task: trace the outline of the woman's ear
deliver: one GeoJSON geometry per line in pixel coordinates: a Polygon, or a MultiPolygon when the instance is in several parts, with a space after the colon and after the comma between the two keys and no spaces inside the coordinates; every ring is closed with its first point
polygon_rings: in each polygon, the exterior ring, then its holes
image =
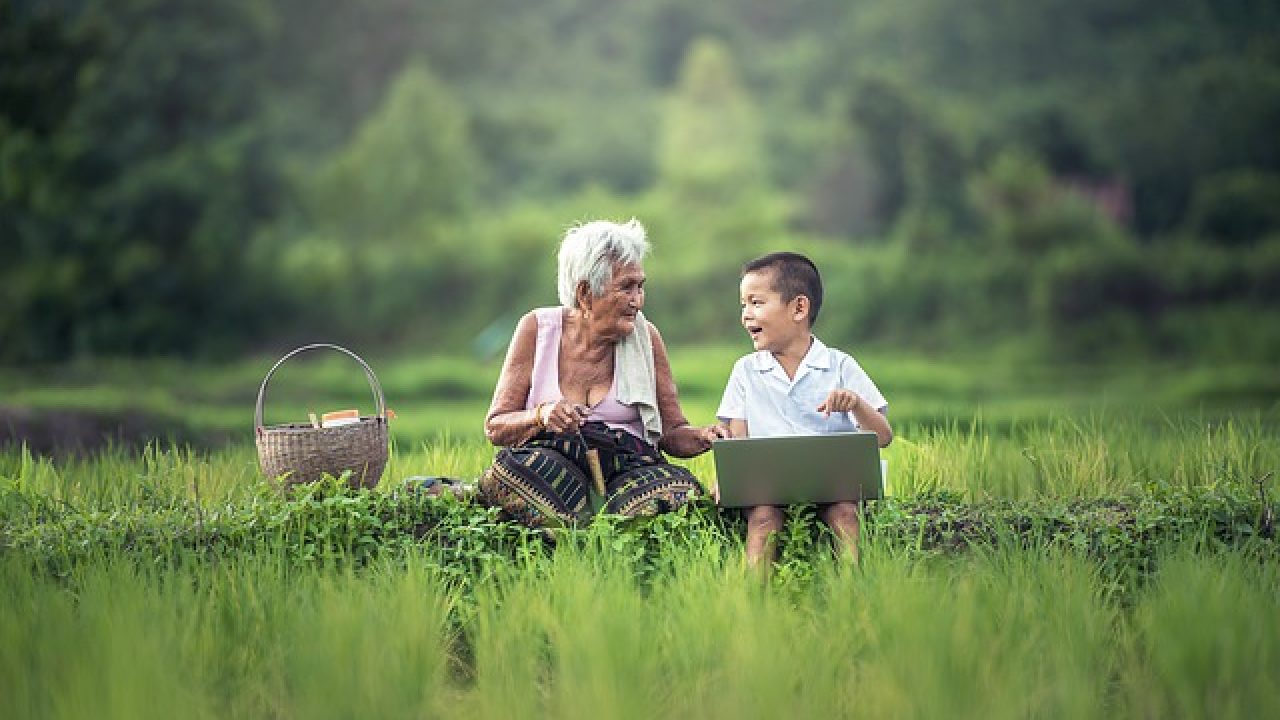
{"type": "Polygon", "coordinates": [[[590,310],[592,297],[589,285],[586,281],[580,281],[575,290],[575,299],[578,309],[585,311],[590,310]]]}

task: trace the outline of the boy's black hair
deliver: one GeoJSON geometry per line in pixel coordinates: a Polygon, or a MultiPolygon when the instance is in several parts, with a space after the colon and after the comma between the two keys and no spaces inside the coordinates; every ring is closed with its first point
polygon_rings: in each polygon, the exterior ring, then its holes
{"type": "Polygon", "coordinates": [[[823,289],[820,275],[814,263],[803,255],[792,252],[775,252],[748,262],[742,267],[742,275],[769,270],[773,275],[772,288],[780,293],[784,302],[788,302],[800,295],[807,296],[810,305],[809,320],[810,328],[815,324],[823,299],[823,289]]]}

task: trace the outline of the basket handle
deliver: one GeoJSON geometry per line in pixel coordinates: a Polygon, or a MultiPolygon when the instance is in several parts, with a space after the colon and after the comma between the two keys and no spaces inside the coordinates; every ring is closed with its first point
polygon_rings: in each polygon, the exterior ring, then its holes
{"type": "Polygon", "coordinates": [[[263,427],[265,391],[272,376],[285,362],[294,356],[307,351],[323,348],[333,349],[344,353],[352,358],[362,366],[373,391],[376,404],[376,416],[385,421],[386,416],[385,401],[381,386],[369,365],[353,352],[341,346],[325,343],[316,343],[300,347],[290,352],[275,363],[262,382],[257,397],[255,408],[255,429],[260,431],[263,427]]]}

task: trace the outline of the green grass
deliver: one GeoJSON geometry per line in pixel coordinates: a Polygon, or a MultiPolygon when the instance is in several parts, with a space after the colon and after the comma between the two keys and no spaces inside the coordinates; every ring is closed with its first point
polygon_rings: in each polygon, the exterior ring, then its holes
{"type": "MultiPolygon", "coordinates": [[[[1099,414],[1158,422],[1167,415],[1192,415],[1217,424],[1243,412],[1258,413],[1275,429],[1280,423],[1280,367],[1262,365],[1187,367],[1173,363],[1088,366],[1050,366],[996,357],[938,358],[854,349],[861,363],[889,399],[894,427],[942,428],[978,420],[989,433],[1005,433],[1020,425],[1099,414]]],[[[249,441],[259,386],[277,357],[261,356],[215,365],[172,360],[96,361],[30,370],[0,369],[0,410],[11,408],[39,414],[61,411],[122,415],[139,412],[152,420],[147,430],[180,442],[215,448],[249,441]]],[[[478,437],[499,370],[499,360],[480,361],[448,355],[366,357],[382,385],[387,405],[398,413],[391,432],[403,443],[413,445],[442,436],[478,437]]],[[[306,422],[307,413],[349,407],[372,413],[374,397],[359,365],[335,352],[316,351],[287,362],[272,378],[264,398],[266,423],[306,422]]],[[[742,345],[672,348],[672,365],[685,413],[694,424],[711,423],[733,362],[750,348],[742,345]]]]}
{"type": "Polygon", "coordinates": [[[0,557],[0,711],[7,717],[579,717],[1010,717],[1266,717],[1280,711],[1280,693],[1272,675],[1280,656],[1277,567],[1236,554],[1170,549],[1155,580],[1122,605],[1091,564],[1064,550],[1006,547],[949,558],[910,557],[872,544],[856,573],[824,565],[807,593],[793,594],[762,588],[714,545],[699,541],[670,545],[671,571],[646,585],[610,544],[585,541],[563,551],[497,567],[470,595],[450,583],[424,553],[354,569],[299,568],[266,550],[215,564],[145,566],[111,557],[59,579],[31,571],[19,556],[0,557]]]}
{"type": "MultiPolygon", "coordinates": [[[[174,364],[60,369],[37,376],[0,373],[6,404],[30,408],[150,409],[226,435],[211,448],[153,443],[144,450],[113,444],[85,456],[43,457],[16,449],[0,451],[0,717],[809,717],[1262,717],[1280,714],[1280,547],[1274,538],[1280,417],[1270,374],[1254,369],[1230,378],[1175,367],[1099,369],[990,368],[870,355],[861,359],[891,399],[897,440],[887,451],[889,500],[876,504],[864,521],[863,562],[856,570],[837,564],[810,508],[791,510],[771,583],[763,586],[742,568],[741,520],[705,507],[651,521],[604,521],[561,536],[555,547],[469,503],[405,493],[403,479],[421,473],[476,478],[494,455],[478,430],[496,367],[428,357],[374,363],[400,418],[383,482],[371,493],[349,493],[332,486],[286,500],[263,483],[249,438],[253,397],[270,358],[213,369],[174,364]]],[[[335,357],[300,366],[274,393],[274,420],[364,400],[361,375],[335,357]]],[[[691,419],[709,420],[735,347],[672,358],[691,419]]],[[[707,455],[685,462],[704,482],[714,480],[714,464],[707,455]]]]}
{"type": "MultiPolygon", "coordinates": [[[[1155,486],[1203,492],[1225,484],[1245,487],[1280,468],[1280,445],[1274,442],[1275,415],[1249,412],[1231,420],[1207,422],[1196,414],[1148,421],[1131,415],[1056,416],[1037,423],[1025,422],[993,432],[980,419],[943,426],[900,424],[894,444],[885,450],[887,493],[900,498],[947,491],[972,500],[987,498],[1104,498],[1144,492],[1155,486]]],[[[141,455],[121,446],[89,456],[56,460],[13,451],[0,454],[0,475],[16,479],[28,489],[50,497],[95,507],[124,506],[152,496],[183,498],[198,488],[203,501],[237,501],[262,485],[253,448],[242,443],[211,452],[177,448],[165,450],[154,444],[141,455]]],[[[441,475],[474,480],[492,460],[493,449],[480,435],[444,433],[411,441],[395,440],[381,486],[388,491],[412,475],[441,475]]],[[[672,459],[690,468],[706,484],[716,479],[710,454],[687,460],[672,459]]]]}

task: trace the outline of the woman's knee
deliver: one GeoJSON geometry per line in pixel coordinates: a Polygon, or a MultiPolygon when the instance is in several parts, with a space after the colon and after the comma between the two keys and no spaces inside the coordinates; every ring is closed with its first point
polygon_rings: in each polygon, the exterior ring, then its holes
{"type": "Polygon", "coordinates": [[[605,507],[606,512],[631,516],[649,516],[672,511],[677,509],[699,494],[700,486],[694,476],[685,468],[664,463],[655,463],[633,468],[617,474],[606,480],[607,500],[605,507]]]}

